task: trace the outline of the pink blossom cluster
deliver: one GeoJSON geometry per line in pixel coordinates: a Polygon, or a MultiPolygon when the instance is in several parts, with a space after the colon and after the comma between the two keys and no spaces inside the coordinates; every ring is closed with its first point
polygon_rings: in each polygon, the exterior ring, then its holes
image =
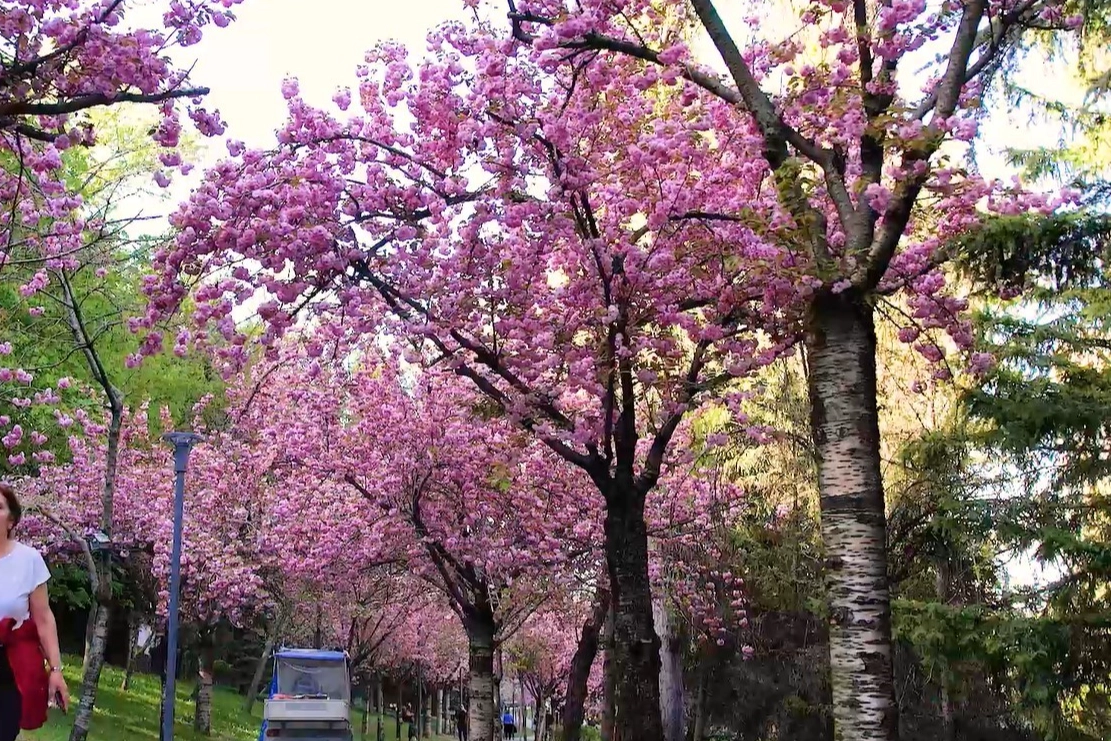
{"type": "Polygon", "coordinates": [[[479,383],[516,420],[548,440],[583,454],[606,445],[620,397],[639,408],[640,430],[658,429],[720,384],[771,363],[800,339],[809,304],[821,292],[872,290],[907,293],[920,329],[948,332],[962,349],[968,332],[963,309],[935,285],[946,242],[976,224],[985,213],[1046,212],[1069,202],[1070,194],[1039,195],[921,155],[943,141],[975,137],[980,79],[969,79],[953,112],[934,116],[940,74],[913,97],[899,90],[884,64],[956,32],[953,8],[908,0],[885,5],[866,44],[845,31],[846,3],[821,3],[810,11],[826,62],[804,62],[802,42],[754,43],[742,53],[758,84],[787,78],[773,105],[798,139],[831,162],[821,169],[800,157],[795,174],[772,174],[767,131],[682,44],[664,43],[653,26],[662,11],[646,0],[615,5],[599,2],[529,2],[517,10],[514,36],[486,24],[445,24],[429,34],[427,55],[414,59],[397,43],[375,47],[357,71],[355,89],[338,94],[337,109],[316,108],[302,99],[295,79],[282,84],[290,115],[272,151],[249,150],[237,143],[172,219],[179,236],[156,257],[156,271],[146,282],[150,310],[139,328],[151,332],[190,295],[197,303],[198,341],[215,329],[228,344],[220,351],[230,370],[247,361],[247,343],[232,321],[234,307],[258,299],[265,346],[272,346],[304,316],[342,317],[343,331],[354,336],[386,333],[413,339],[412,361],[436,362],[479,383]],[[875,280],[865,259],[873,247],[860,241],[862,219],[877,243],[895,228],[898,246],[875,280]],[[863,157],[865,134],[876,127],[882,167],[863,157]],[[870,122],[866,108],[876,96],[892,98],[882,122],[870,122]],[[920,194],[908,217],[899,215],[907,191],[920,194]],[[622,364],[633,366],[624,384],[614,382],[622,364]],[[638,55],[620,53],[620,44],[644,45],[638,55]],[[588,59],[570,51],[602,44],[588,59]],[[813,185],[792,195],[789,182],[813,185]],[[692,347],[700,354],[691,378],[692,347]]]}
{"type": "MultiPolygon", "coordinates": [[[[184,108],[200,132],[209,136],[223,132],[218,116],[201,108],[200,99],[207,90],[191,87],[186,71],[173,68],[167,53],[171,46],[197,43],[206,26],[226,26],[239,0],[159,0],[164,9],[163,25],[151,28],[135,22],[136,11],[120,0],[10,0],[0,14],[0,49],[5,63],[0,82],[0,155],[7,164],[0,169],[0,280],[19,283],[19,295],[28,302],[24,308],[32,318],[45,313],[38,296],[48,285],[50,271],[77,268],[88,237],[105,227],[102,217],[92,214],[65,167],[67,149],[94,145],[98,138],[87,112],[98,107],[137,103],[157,105],[162,115],[153,137],[166,148],[163,165],[188,170],[176,150],[180,134],[179,109],[184,108]],[[185,105],[174,104],[181,97],[189,100],[185,105]]],[[[47,389],[32,393],[23,388],[28,370],[16,371],[15,380],[0,375],[0,432],[12,438],[11,419],[27,417],[32,406],[54,404],[54,392],[47,389]]],[[[7,447],[7,465],[18,470],[31,461],[46,462],[47,452],[7,447]]],[[[0,346],[10,347],[10,336],[0,327],[0,346]]]]}

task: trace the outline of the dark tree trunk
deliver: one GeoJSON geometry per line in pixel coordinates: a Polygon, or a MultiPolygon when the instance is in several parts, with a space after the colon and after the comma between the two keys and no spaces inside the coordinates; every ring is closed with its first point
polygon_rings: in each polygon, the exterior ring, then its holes
{"type": "Polygon", "coordinates": [[[698,684],[691,737],[693,741],[702,741],[705,735],[706,717],[706,698],[709,670],[708,661],[704,658],[699,666],[698,684]]]}
{"type": "Polygon", "coordinates": [[[431,736],[431,731],[429,707],[430,700],[427,685],[422,681],[419,686],[419,709],[418,720],[419,736],[422,738],[427,738],[431,736]]]}
{"type": "Polygon", "coordinates": [[[323,620],[322,607],[318,605],[316,612],[316,618],[313,637],[313,645],[315,649],[320,650],[323,646],[323,620]]]}
{"type": "MultiPolygon", "coordinates": [[[[562,741],[579,741],[585,714],[585,704],[587,697],[589,675],[599,648],[600,634],[609,614],[610,598],[608,591],[599,591],[591,617],[583,626],[577,646],[571,662],[567,683],[566,698],[562,710],[562,741]]],[[[537,718],[541,717],[538,707],[537,718]]]]}
{"type": "MultiPolygon", "coordinates": [[[[957,741],[954,707],[950,692],[950,681],[948,661],[943,657],[941,675],[938,680],[941,726],[938,731],[938,741],[957,741]]],[[[951,560],[948,553],[948,549],[942,546],[942,553],[937,560],[935,583],[937,597],[940,603],[945,605],[952,604],[953,598],[951,560]]]]}
{"type": "Polygon", "coordinates": [[[653,624],[652,599],[648,570],[648,547],[647,528],[644,516],[645,495],[628,476],[618,473],[606,493],[605,542],[613,611],[612,665],[617,677],[613,704],[615,741],[663,741],[659,680],[661,668],[660,643],[653,624]]]}
{"type": "Polygon", "coordinates": [[[128,643],[127,652],[125,660],[124,677],[121,683],[121,691],[125,693],[129,691],[134,668],[135,659],[138,651],[138,617],[135,612],[130,612],[128,616],[128,643]]]}
{"type": "MultiPolygon", "coordinates": [[[[103,484],[101,499],[100,530],[111,540],[113,533],[114,496],[116,488],[120,442],[124,410],[122,395],[114,385],[100,358],[96,343],[98,336],[86,323],[81,303],[75,294],[66,272],[60,270],[58,275],[63,294],[68,323],[76,346],[83,354],[91,374],[103,392],[105,401],[110,414],[107,432],[103,484]]],[[[94,560],[89,549],[85,546],[94,598],[90,616],[91,631],[87,638],[79,703],[69,735],[70,741],[85,741],[88,735],[106,651],[112,593],[111,585],[112,573],[109,554],[101,551],[94,560]]]]}
{"type": "Polygon", "coordinates": [[[616,670],[613,655],[614,630],[613,607],[611,602],[604,624],[603,659],[603,698],[601,718],[600,734],[602,741],[614,741],[615,737],[616,670]]]}
{"type": "MultiPolygon", "coordinates": [[[[200,651],[196,690],[196,701],[194,717],[194,731],[206,736],[211,736],[213,688],[215,656],[215,647],[211,645],[204,645],[200,651]]],[[[209,641],[214,640],[213,636],[208,636],[209,641]]]]}
{"type": "Polygon", "coordinates": [[[441,720],[441,704],[442,690],[433,686],[431,689],[431,709],[432,727],[429,731],[438,735],[442,733],[441,720]]]}
{"type": "Polygon", "coordinates": [[[830,601],[830,649],[833,708],[837,737],[843,741],[891,741],[897,737],[897,710],[893,683],[890,600],[888,588],[884,496],[880,471],[880,443],[877,407],[876,343],[872,308],[852,291],[818,297],[811,308],[806,344],[808,352],[812,431],[819,458],[821,529],[827,558],[826,577],[830,601]]]}
{"type": "Polygon", "coordinates": [[[284,622],[284,613],[280,612],[268,631],[263,650],[256,665],[249,688],[245,704],[246,713],[250,713],[260,691],[266,667],[282,629],[284,622]]]}
{"type": "Polygon", "coordinates": [[[403,683],[399,682],[397,690],[397,702],[395,712],[396,739],[402,739],[402,728],[401,713],[404,703],[404,692],[403,683]]]}

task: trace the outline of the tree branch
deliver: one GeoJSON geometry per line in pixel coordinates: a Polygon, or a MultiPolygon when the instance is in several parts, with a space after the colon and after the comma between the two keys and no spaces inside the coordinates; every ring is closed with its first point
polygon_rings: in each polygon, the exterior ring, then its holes
{"type": "MultiPolygon", "coordinates": [[[[913,173],[917,162],[926,163],[945,139],[935,123],[949,118],[955,111],[986,6],[985,0],[970,0],[965,6],[948,57],[947,69],[937,87],[937,101],[934,118],[922,144],[906,149],[901,164],[904,171],[913,173]]],[[[877,285],[884,275],[909,221],[912,210],[922,187],[929,175],[929,168],[925,168],[919,173],[909,175],[900,192],[885,212],[883,226],[872,242],[867,254],[852,279],[855,285],[869,291],[877,285]]]]}
{"type": "MultiPolygon", "coordinates": [[[[21,101],[16,101],[0,104],[0,119],[6,120],[10,117],[35,115],[40,116],[50,116],[71,113],[97,106],[126,102],[141,103],[156,103],[171,99],[194,97],[200,97],[208,94],[210,89],[205,87],[163,91],[159,93],[147,94],[122,92],[109,95],[99,93],[80,96],[52,103],[36,103],[21,101]]],[[[0,124],[0,128],[8,128],[12,124],[0,124]]]]}

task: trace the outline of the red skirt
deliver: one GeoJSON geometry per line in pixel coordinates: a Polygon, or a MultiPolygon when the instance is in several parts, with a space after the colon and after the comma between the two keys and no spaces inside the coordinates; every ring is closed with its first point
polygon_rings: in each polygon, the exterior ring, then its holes
{"type": "Polygon", "coordinates": [[[41,727],[46,723],[48,703],[48,674],[36,626],[32,620],[26,620],[18,629],[14,629],[14,619],[0,620],[0,641],[21,699],[20,706],[20,729],[33,730],[41,727]]]}

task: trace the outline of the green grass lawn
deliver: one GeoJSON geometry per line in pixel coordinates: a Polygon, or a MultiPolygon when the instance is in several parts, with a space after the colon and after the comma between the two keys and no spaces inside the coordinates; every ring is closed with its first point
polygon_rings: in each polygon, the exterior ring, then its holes
{"type": "MultiPolygon", "coordinates": [[[[160,684],[156,676],[134,674],[129,692],[121,692],[122,671],[114,667],[106,667],[102,674],[89,741],[159,741],[160,684]]],[[[177,688],[175,738],[184,741],[255,741],[261,724],[262,702],[256,703],[250,716],[244,712],[244,696],[219,688],[214,691],[212,735],[207,737],[193,731],[192,724],[194,705],[191,699],[193,683],[179,681],[177,688]]],[[[69,716],[52,709],[47,725],[37,731],[21,734],[20,741],[64,741],[68,736],[80,686],[81,661],[79,657],[66,657],[65,677],[71,690],[71,703],[69,716]]],[[[396,728],[393,718],[383,718],[386,740],[391,741],[396,738],[396,728]]],[[[372,716],[368,738],[374,739],[376,718],[372,716]]],[[[361,719],[357,714],[353,720],[357,735],[361,719]]],[[[437,741],[451,738],[447,736],[435,736],[437,741]]]]}

